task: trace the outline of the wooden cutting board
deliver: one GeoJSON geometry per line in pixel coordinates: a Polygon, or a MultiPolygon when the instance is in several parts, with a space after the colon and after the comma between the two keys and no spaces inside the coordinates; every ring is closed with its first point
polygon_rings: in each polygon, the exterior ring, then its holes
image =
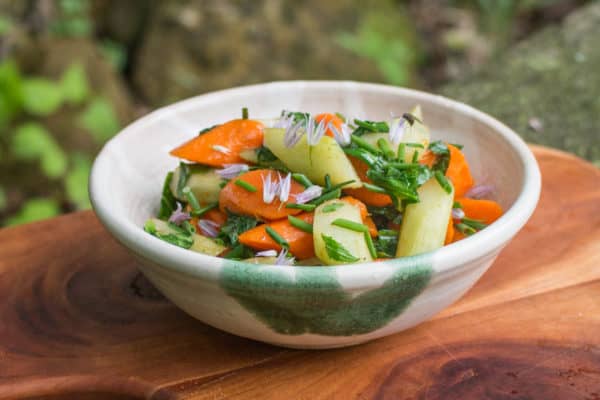
{"type": "Polygon", "coordinates": [[[543,191],[536,214],[472,290],[456,304],[417,328],[357,347],[325,351],[304,351],[279,348],[223,333],[190,318],[169,303],[136,271],[136,260],[103,229],[92,212],[83,212],[0,231],[0,399],[239,399],[243,398],[278,399],[589,399],[600,399],[600,170],[568,154],[534,146],[543,174],[543,191]]]}

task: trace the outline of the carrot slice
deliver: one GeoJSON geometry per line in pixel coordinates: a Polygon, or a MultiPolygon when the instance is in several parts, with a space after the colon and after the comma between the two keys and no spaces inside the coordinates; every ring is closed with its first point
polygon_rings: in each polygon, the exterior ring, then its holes
{"type": "MultiPolygon", "coordinates": [[[[313,237],[312,234],[301,230],[293,226],[286,218],[266,224],[262,224],[243,233],[239,237],[239,241],[243,244],[256,250],[267,250],[274,249],[280,252],[281,246],[266,232],[266,227],[269,226],[283,238],[286,240],[290,247],[289,250],[299,260],[315,257],[313,237]]],[[[303,213],[296,216],[308,223],[313,223],[314,213],[303,213]]]]}
{"type": "MultiPolygon", "coordinates": [[[[299,214],[301,210],[288,208],[276,197],[269,205],[263,201],[263,183],[269,175],[273,182],[278,182],[279,178],[278,173],[272,170],[264,169],[260,169],[247,172],[230,181],[224,186],[219,195],[219,207],[222,212],[228,210],[234,213],[254,216],[257,218],[271,221],[287,217],[287,215],[294,215],[299,214]],[[254,187],[257,191],[250,191],[235,182],[241,181],[254,187]]],[[[290,187],[289,201],[294,202],[294,195],[300,193],[304,190],[304,186],[292,179],[290,187]]]]}
{"type": "MultiPolygon", "coordinates": [[[[323,120],[327,123],[331,123],[339,130],[341,130],[341,127],[344,121],[336,115],[331,113],[323,113],[315,116],[315,120],[318,124],[319,123],[323,120]]],[[[325,133],[325,135],[332,137],[334,137],[332,130],[328,128],[325,133]]]]}
{"type": "Polygon", "coordinates": [[[426,150],[419,159],[418,162],[423,165],[425,165],[431,168],[435,163],[437,158],[435,153],[434,153],[430,150],[426,150]]]}
{"type": "Polygon", "coordinates": [[[455,191],[453,197],[458,198],[463,197],[466,192],[473,186],[474,182],[465,156],[458,148],[448,143],[447,145],[450,151],[450,159],[446,175],[452,182],[455,191]]]}
{"type": "Polygon", "coordinates": [[[194,138],[171,151],[170,154],[176,157],[199,163],[215,166],[222,166],[225,164],[247,162],[240,157],[241,151],[260,147],[263,142],[263,124],[257,121],[244,119],[236,119],[215,127],[208,132],[194,138]]]}
{"type": "Polygon", "coordinates": [[[497,202],[490,200],[486,200],[466,198],[460,198],[456,200],[461,206],[466,216],[472,219],[480,220],[487,224],[490,224],[497,220],[503,213],[503,209],[497,202]]]}
{"type": "Polygon", "coordinates": [[[207,211],[202,217],[203,219],[207,219],[212,221],[220,225],[224,224],[226,222],[227,218],[227,217],[226,213],[225,213],[220,210],[216,209],[214,209],[207,211]]]}
{"type": "MultiPolygon", "coordinates": [[[[373,192],[363,187],[355,189],[344,189],[345,193],[360,200],[366,204],[378,207],[384,207],[392,204],[391,198],[387,195],[373,192]]],[[[367,176],[368,165],[362,161],[349,155],[348,157],[355,169],[361,181],[371,183],[371,180],[367,176]]]]}

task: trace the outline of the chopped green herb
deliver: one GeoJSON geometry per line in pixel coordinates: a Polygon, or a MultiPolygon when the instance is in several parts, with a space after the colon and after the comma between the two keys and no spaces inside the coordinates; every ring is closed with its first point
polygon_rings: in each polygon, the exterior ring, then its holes
{"type": "Polygon", "coordinates": [[[428,148],[436,157],[434,165],[431,167],[434,171],[438,170],[445,174],[447,170],[450,160],[450,151],[445,143],[441,141],[435,141],[431,142],[428,148]]]}
{"type": "Polygon", "coordinates": [[[250,192],[256,192],[257,190],[257,188],[251,184],[245,181],[240,179],[236,179],[234,182],[234,184],[245,189],[246,190],[250,192]]]}
{"type": "Polygon", "coordinates": [[[360,137],[353,134],[352,136],[351,134],[351,142],[355,144],[357,146],[373,154],[377,155],[381,153],[379,150],[369,143],[360,137]]]}
{"type": "Polygon", "coordinates": [[[385,194],[387,193],[386,190],[378,186],[365,182],[363,182],[363,186],[368,190],[377,193],[385,194]]]}
{"type": "Polygon", "coordinates": [[[278,159],[267,147],[261,146],[263,147],[259,147],[256,151],[257,159],[259,164],[273,162],[278,160],[278,159]]]}
{"type": "Polygon", "coordinates": [[[334,260],[342,262],[355,262],[359,260],[358,258],[354,256],[340,243],[331,237],[323,234],[320,234],[324,242],[326,251],[329,257],[334,260]]]}
{"type": "Polygon", "coordinates": [[[457,208],[462,209],[462,206],[460,202],[454,201],[453,204],[453,208],[457,208]]]}
{"type": "Polygon", "coordinates": [[[247,107],[243,107],[242,110],[242,119],[247,119],[249,118],[249,114],[248,109],[247,107]]]}
{"type": "Polygon", "coordinates": [[[385,133],[389,132],[389,127],[387,122],[381,121],[380,122],[365,120],[354,119],[354,123],[357,127],[352,133],[353,135],[360,136],[364,135],[366,133],[385,133]]]}
{"type": "Polygon", "coordinates": [[[480,220],[473,219],[465,217],[464,216],[461,220],[462,223],[478,231],[483,229],[488,226],[487,224],[480,220]]]}
{"type": "Polygon", "coordinates": [[[331,182],[331,178],[330,178],[329,174],[326,174],[324,178],[325,184],[325,189],[330,189],[332,186],[331,182]]]}
{"type": "Polygon", "coordinates": [[[149,219],[144,226],[144,230],[154,236],[164,241],[183,248],[188,249],[193,245],[194,241],[193,235],[195,230],[188,221],[182,228],[172,223],[168,223],[160,220],[155,220],[149,219]]]}
{"type": "Polygon", "coordinates": [[[467,235],[471,235],[477,232],[475,229],[463,223],[459,223],[454,225],[456,229],[460,231],[462,233],[467,235]]]}
{"type": "Polygon", "coordinates": [[[290,203],[286,203],[285,207],[287,208],[294,209],[298,209],[309,212],[314,210],[317,206],[318,205],[312,204],[304,204],[290,203]]]}
{"type": "Polygon", "coordinates": [[[418,151],[415,151],[413,154],[412,161],[410,162],[414,163],[412,164],[417,163],[418,160],[420,155],[418,151]]]}
{"type": "Polygon", "coordinates": [[[292,175],[292,179],[293,179],[304,186],[306,188],[307,188],[314,185],[312,183],[306,175],[299,173],[293,173],[292,175]]]}
{"type": "Polygon", "coordinates": [[[254,227],[258,224],[258,220],[254,217],[239,215],[233,213],[227,212],[228,216],[226,222],[221,226],[219,235],[218,237],[223,240],[224,244],[231,246],[238,244],[238,235],[254,227]]]}
{"type": "Polygon", "coordinates": [[[218,124],[216,124],[207,128],[205,128],[200,131],[199,130],[198,136],[199,136],[208,132],[209,132],[215,128],[221,125],[218,124]]]}
{"type": "Polygon", "coordinates": [[[369,232],[367,231],[368,232],[364,232],[364,238],[371,256],[373,259],[377,258],[377,252],[375,248],[374,244],[369,232]]]}
{"type": "Polygon", "coordinates": [[[218,203],[216,202],[214,202],[202,207],[195,211],[193,209],[191,214],[196,217],[200,217],[201,216],[207,212],[218,207],[218,203]]]}
{"type": "Polygon", "coordinates": [[[192,212],[197,213],[201,210],[201,208],[197,199],[194,194],[188,186],[186,186],[182,189],[182,193],[184,197],[188,200],[188,204],[189,204],[192,210],[192,212]]]}
{"type": "Polygon", "coordinates": [[[397,160],[400,162],[404,162],[405,160],[405,143],[401,142],[398,146],[397,155],[397,160]]]}
{"type": "Polygon", "coordinates": [[[390,205],[390,206],[383,207],[367,206],[368,211],[375,224],[379,231],[384,230],[388,228],[390,224],[400,225],[402,221],[402,213],[394,206],[390,205]]]}
{"type": "Polygon", "coordinates": [[[405,143],[405,146],[408,147],[415,148],[424,149],[424,146],[422,144],[418,143],[405,143]]]}
{"type": "Polygon", "coordinates": [[[443,175],[441,171],[438,170],[434,172],[434,176],[435,178],[446,193],[450,194],[453,190],[452,186],[448,179],[443,175]]]}
{"type": "Polygon", "coordinates": [[[327,192],[323,194],[319,197],[310,201],[309,205],[310,204],[317,206],[328,200],[339,198],[341,195],[341,189],[338,188],[327,192]]]}
{"type": "Polygon", "coordinates": [[[459,149],[460,150],[462,150],[464,147],[464,145],[455,143],[451,143],[451,145],[459,149]]]}
{"type": "Polygon", "coordinates": [[[377,143],[378,147],[380,148],[384,155],[387,159],[391,160],[395,158],[395,155],[393,151],[390,147],[388,141],[383,138],[378,138],[377,143]]]}
{"type": "Polygon", "coordinates": [[[169,172],[166,177],[163,186],[162,194],[160,202],[160,208],[158,214],[158,218],[164,220],[169,218],[177,206],[176,200],[172,193],[170,188],[171,182],[173,178],[173,172],[169,172]]]}
{"type": "Polygon", "coordinates": [[[394,258],[395,254],[398,244],[398,232],[393,230],[385,229],[380,229],[376,240],[374,244],[377,251],[378,257],[389,258],[394,258]]]}
{"type": "Polygon", "coordinates": [[[322,208],[322,212],[325,213],[329,213],[335,211],[344,206],[344,204],[340,202],[341,203],[332,203],[327,205],[322,208]]]}
{"type": "Polygon", "coordinates": [[[254,253],[251,249],[240,243],[239,243],[234,246],[222,257],[228,259],[240,260],[252,257],[254,256],[254,253]]]}
{"type": "Polygon", "coordinates": [[[289,215],[288,217],[288,221],[289,221],[291,225],[299,229],[308,233],[313,233],[313,225],[306,222],[299,218],[289,215]]]}
{"type": "Polygon", "coordinates": [[[357,232],[364,233],[368,233],[368,227],[360,223],[355,222],[347,219],[341,218],[339,218],[334,220],[331,224],[335,226],[336,226],[357,232]]]}
{"type": "Polygon", "coordinates": [[[271,227],[270,226],[266,226],[265,230],[266,230],[267,234],[278,244],[283,248],[289,249],[289,245],[287,241],[278,233],[271,227]]]}

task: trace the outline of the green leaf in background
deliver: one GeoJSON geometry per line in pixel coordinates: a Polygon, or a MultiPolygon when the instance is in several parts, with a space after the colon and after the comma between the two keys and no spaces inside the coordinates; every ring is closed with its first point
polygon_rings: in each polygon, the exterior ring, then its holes
{"type": "Polygon", "coordinates": [[[61,176],[65,173],[67,166],[67,159],[65,154],[45,127],[37,123],[30,122],[17,127],[13,136],[11,150],[14,156],[18,159],[26,161],[40,160],[40,165],[44,174],[50,178],[57,178],[61,176]]]}
{"type": "Polygon", "coordinates": [[[14,24],[11,18],[7,16],[1,15],[0,16],[0,36],[3,36],[7,34],[12,28],[14,24]]]}
{"type": "Polygon", "coordinates": [[[47,79],[41,78],[31,78],[23,81],[23,105],[25,110],[31,114],[37,116],[46,116],[55,112],[61,106],[63,99],[62,91],[60,85],[47,79]]]}
{"type": "Polygon", "coordinates": [[[119,70],[123,70],[127,61],[127,53],[126,46],[121,43],[111,40],[105,40],[100,43],[100,48],[104,56],[113,66],[119,70]]]}
{"type": "Polygon", "coordinates": [[[90,91],[84,67],[79,63],[74,63],[65,71],[61,79],[61,87],[64,100],[70,104],[75,105],[80,104],[88,98],[90,91]]]}
{"type": "Polygon", "coordinates": [[[78,209],[85,209],[90,208],[90,203],[88,193],[88,180],[92,164],[90,159],[83,154],[77,153],[72,155],[71,162],[71,167],[64,180],[65,190],[69,201],[76,205],[78,209]]]}
{"type": "Polygon", "coordinates": [[[120,125],[117,117],[110,103],[105,99],[101,97],[93,99],[79,117],[78,121],[81,126],[92,134],[98,143],[103,143],[109,139],[118,132],[120,125]]]}
{"type": "Polygon", "coordinates": [[[21,109],[22,105],[22,80],[21,75],[16,64],[13,60],[6,60],[0,63],[0,128],[8,124],[9,121],[12,120],[21,109]]]}
{"type": "Polygon", "coordinates": [[[61,212],[57,202],[54,200],[46,198],[33,198],[28,200],[27,200],[17,214],[9,218],[5,221],[5,225],[9,226],[27,223],[52,217],[57,215],[61,212]]]}

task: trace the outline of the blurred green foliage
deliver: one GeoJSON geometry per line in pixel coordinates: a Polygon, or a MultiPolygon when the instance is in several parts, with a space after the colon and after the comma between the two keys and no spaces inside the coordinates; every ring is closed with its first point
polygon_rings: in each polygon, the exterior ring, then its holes
{"type": "MultiPolygon", "coordinates": [[[[76,113],[72,123],[81,127],[93,137],[97,143],[102,144],[118,131],[120,126],[112,105],[104,98],[92,93],[85,70],[81,64],[73,63],[63,73],[59,79],[53,80],[38,76],[23,76],[14,60],[6,60],[0,64],[0,151],[10,156],[1,158],[0,166],[5,162],[15,164],[27,169],[36,168],[51,182],[57,182],[63,189],[49,198],[34,197],[27,199],[17,211],[3,222],[4,226],[28,222],[56,215],[61,212],[61,206],[65,201],[80,210],[90,206],[87,191],[88,177],[91,166],[91,155],[80,153],[67,154],[45,123],[45,119],[59,112],[65,107],[75,107],[76,113]]],[[[2,187],[0,191],[0,211],[7,207],[7,187],[2,187]]]]}

